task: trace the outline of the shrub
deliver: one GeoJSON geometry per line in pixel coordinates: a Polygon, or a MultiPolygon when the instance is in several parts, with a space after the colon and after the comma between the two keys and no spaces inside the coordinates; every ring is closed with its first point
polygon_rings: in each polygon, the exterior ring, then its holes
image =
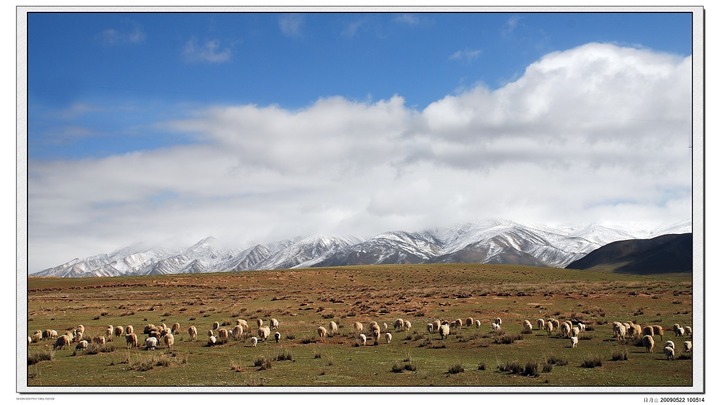
{"type": "Polygon", "coordinates": [[[448,369],[448,374],[455,374],[460,373],[465,371],[462,365],[458,363],[456,364],[455,364],[448,369]]]}
{"type": "Polygon", "coordinates": [[[272,368],[271,361],[265,357],[261,357],[254,360],[254,366],[259,367],[259,370],[265,370],[270,369],[272,368]]]}
{"type": "Polygon", "coordinates": [[[275,357],[275,360],[278,361],[290,361],[292,360],[292,356],[290,352],[289,351],[285,349],[275,357]]]}
{"type": "Polygon", "coordinates": [[[512,374],[520,374],[523,370],[521,365],[520,365],[518,361],[510,361],[512,362],[507,362],[499,364],[498,365],[497,367],[500,372],[506,372],[512,374]]]}
{"type": "Polygon", "coordinates": [[[627,361],[628,359],[628,354],[627,350],[620,351],[616,350],[615,349],[612,353],[611,357],[612,361],[627,361]]]}
{"type": "Polygon", "coordinates": [[[493,341],[497,344],[511,344],[519,340],[523,340],[524,338],[522,335],[519,334],[515,335],[508,335],[496,336],[493,341]]]}
{"type": "Polygon", "coordinates": [[[553,367],[553,364],[549,363],[545,363],[543,366],[542,372],[544,373],[548,373],[552,371],[553,367]]]}
{"type": "Polygon", "coordinates": [[[54,351],[46,351],[48,352],[43,352],[31,354],[28,355],[28,366],[31,365],[36,364],[42,361],[52,361],[54,358],[54,351]]]}
{"type": "Polygon", "coordinates": [[[560,366],[564,366],[568,364],[567,360],[562,358],[558,358],[554,356],[550,357],[546,359],[546,364],[548,364],[560,366]]]}
{"type": "Polygon", "coordinates": [[[581,367],[588,368],[602,367],[602,362],[603,362],[601,357],[597,355],[594,355],[587,358],[585,358],[581,364],[581,367]]]}
{"type": "Polygon", "coordinates": [[[539,367],[537,362],[533,361],[531,362],[527,362],[525,366],[522,374],[526,376],[535,377],[539,376],[539,367]]]}

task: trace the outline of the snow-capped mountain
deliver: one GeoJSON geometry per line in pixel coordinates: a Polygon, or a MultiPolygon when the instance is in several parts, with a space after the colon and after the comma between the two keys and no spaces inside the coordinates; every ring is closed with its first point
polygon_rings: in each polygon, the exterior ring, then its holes
{"type": "Polygon", "coordinates": [[[185,249],[171,250],[158,248],[148,249],[139,245],[127,247],[109,254],[102,254],[82,259],[74,259],[66,263],[31,275],[50,277],[83,277],[196,273],[372,264],[473,262],[478,263],[506,263],[553,267],[563,267],[612,242],[653,237],[665,234],[691,233],[692,229],[690,221],[654,229],[633,229],[593,224],[561,228],[534,225],[530,226],[502,220],[491,220],[462,224],[454,227],[438,228],[417,232],[394,231],[381,233],[366,240],[345,236],[313,236],[256,245],[243,250],[228,248],[213,237],[206,238],[185,249]]]}

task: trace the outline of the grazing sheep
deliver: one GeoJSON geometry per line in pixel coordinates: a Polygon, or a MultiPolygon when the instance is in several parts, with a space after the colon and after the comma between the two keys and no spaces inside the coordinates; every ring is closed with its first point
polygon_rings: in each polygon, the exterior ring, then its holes
{"type": "Polygon", "coordinates": [[[646,351],[646,352],[650,353],[653,351],[655,343],[652,335],[644,335],[642,339],[643,346],[645,347],[646,351]]]}
{"type": "Polygon", "coordinates": [[[359,334],[362,332],[363,328],[363,327],[362,323],[358,322],[354,322],[353,325],[353,330],[355,334],[359,334]]]}
{"type": "Polygon", "coordinates": [[[137,335],[133,333],[130,333],[125,335],[126,341],[126,346],[133,347],[133,348],[137,346],[138,344],[138,340],[137,335]]]}
{"type": "Polygon", "coordinates": [[[577,336],[572,336],[571,338],[570,336],[571,344],[571,348],[576,348],[578,344],[578,340],[579,340],[577,336]]]}
{"type": "Polygon", "coordinates": [[[675,356],[674,349],[674,348],[670,346],[665,346],[663,349],[664,354],[665,354],[667,359],[670,360],[674,360],[674,354],[675,356]]]}
{"type": "Polygon", "coordinates": [[[444,323],[440,325],[439,332],[441,339],[445,339],[450,333],[450,328],[449,324],[445,323],[444,323]]]}
{"type": "Polygon", "coordinates": [[[571,328],[571,336],[578,337],[580,333],[580,328],[576,326],[571,328]]]}
{"type": "Polygon", "coordinates": [[[580,322],[579,322],[577,326],[578,326],[580,332],[585,332],[586,330],[586,325],[584,323],[580,322]]]}
{"type": "Polygon", "coordinates": [[[359,336],[359,344],[360,344],[364,346],[366,345],[367,339],[366,335],[365,335],[361,333],[359,336]]]}
{"type": "Polygon", "coordinates": [[[623,341],[625,338],[626,334],[626,330],[624,325],[620,323],[616,322],[613,325],[613,333],[615,338],[619,341],[623,341]]]}
{"type": "Polygon", "coordinates": [[[524,320],[523,325],[523,331],[527,333],[531,332],[533,328],[531,322],[528,320],[524,320]]]}
{"type": "Polygon", "coordinates": [[[663,340],[664,332],[664,330],[662,326],[660,325],[653,325],[652,327],[655,336],[659,336],[661,341],[663,340]]]}
{"type": "Polygon", "coordinates": [[[73,335],[72,342],[78,342],[83,339],[83,332],[73,331],[73,335]]]}
{"type": "Polygon", "coordinates": [[[536,320],[536,325],[537,323],[538,330],[544,330],[545,328],[545,320],[541,318],[540,318],[536,320]]]}
{"type": "Polygon", "coordinates": [[[174,335],[171,333],[167,333],[169,334],[164,335],[163,340],[164,344],[166,345],[168,349],[172,349],[172,347],[174,343],[174,335]]]}
{"type": "Polygon", "coordinates": [[[57,337],[56,341],[53,345],[53,350],[62,349],[66,346],[69,346],[71,342],[71,339],[69,335],[62,335],[58,337],[57,337]]]}
{"type": "Polygon", "coordinates": [[[404,320],[400,318],[396,319],[393,325],[394,325],[394,329],[397,330],[395,331],[403,329],[405,324],[404,325],[404,320]]]}
{"type": "Polygon", "coordinates": [[[630,330],[626,330],[626,334],[633,338],[638,337],[638,338],[642,336],[642,326],[631,322],[629,322],[630,326],[630,330]]]}
{"type": "Polygon", "coordinates": [[[263,321],[263,320],[259,318],[257,319],[256,320],[256,321],[258,328],[262,327],[264,322],[263,321]]]}
{"type": "Polygon", "coordinates": [[[474,325],[474,319],[471,317],[467,317],[465,321],[465,326],[469,328],[470,327],[474,325]]]}
{"type": "Polygon", "coordinates": [[[692,342],[690,341],[684,341],[684,351],[687,353],[692,351],[692,342]]]}
{"type": "Polygon", "coordinates": [[[478,328],[481,326],[481,321],[478,319],[476,319],[475,322],[475,327],[478,328]]]}
{"type": "Polygon", "coordinates": [[[374,321],[371,321],[369,325],[369,329],[371,332],[371,333],[375,331],[376,329],[379,333],[380,330],[380,327],[378,323],[374,321]]]}
{"type": "Polygon", "coordinates": [[[432,323],[428,323],[427,326],[427,330],[431,335],[434,331],[434,324],[432,323]]]}
{"type": "Polygon", "coordinates": [[[388,332],[384,334],[384,336],[387,344],[391,344],[390,343],[392,339],[392,334],[388,332]]]}
{"type": "Polygon", "coordinates": [[[80,340],[82,341],[78,342],[75,348],[75,351],[84,351],[88,346],[88,341],[86,340],[80,340]]]}
{"type": "Polygon", "coordinates": [[[82,333],[84,333],[85,329],[83,325],[81,324],[79,325],[75,328],[75,331],[82,333]]]}
{"type": "Polygon", "coordinates": [[[325,327],[321,326],[319,326],[316,331],[318,335],[321,340],[324,340],[327,335],[327,331],[325,327]]]}
{"type": "Polygon", "coordinates": [[[411,322],[409,320],[405,320],[404,323],[403,329],[406,331],[410,330],[412,325],[411,326],[411,322]]]}
{"type": "Polygon", "coordinates": [[[134,333],[134,327],[132,325],[128,325],[125,330],[126,334],[130,334],[134,333]]]}
{"type": "Polygon", "coordinates": [[[435,332],[439,331],[440,327],[442,322],[438,319],[437,319],[432,323],[433,325],[433,331],[435,332]]]}
{"type": "Polygon", "coordinates": [[[667,341],[664,346],[665,347],[673,347],[671,348],[675,349],[675,345],[673,341],[667,341]]]}
{"type": "MultiPolygon", "coordinates": [[[[229,339],[230,333],[227,329],[223,328],[222,328],[218,330],[218,338],[222,343],[226,343],[229,339]]],[[[266,338],[269,337],[269,330],[268,328],[267,334],[266,338]]]]}
{"type": "Polygon", "coordinates": [[[338,331],[338,326],[336,322],[334,321],[330,321],[329,324],[329,332],[330,336],[334,336],[338,331]]]}
{"type": "Polygon", "coordinates": [[[106,341],[104,336],[96,336],[92,338],[92,343],[100,345],[105,345],[106,341]]]}
{"type": "Polygon", "coordinates": [[[388,332],[389,328],[387,323],[385,322],[383,322],[383,332],[388,332]]]}
{"type": "Polygon", "coordinates": [[[692,336],[692,328],[690,326],[686,326],[684,327],[685,331],[685,335],[688,336],[692,336]]]}
{"type": "Polygon", "coordinates": [[[274,330],[279,328],[279,322],[277,319],[273,318],[271,318],[270,322],[270,326],[271,330],[274,330]]]}
{"type": "Polygon", "coordinates": [[[243,319],[237,319],[236,321],[236,325],[239,325],[243,327],[244,331],[247,331],[249,334],[251,331],[251,329],[247,321],[243,319]]]}
{"type": "Polygon", "coordinates": [[[675,336],[679,337],[684,335],[685,333],[685,329],[682,327],[678,326],[677,330],[676,328],[675,331],[675,336]]]}
{"type": "Polygon", "coordinates": [[[496,323],[492,323],[491,326],[493,330],[494,331],[496,332],[500,330],[501,328],[501,326],[500,325],[496,323]]]}
{"type": "Polygon", "coordinates": [[[212,330],[208,330],[207,332],[207,336],[214,336],[214,331],[212,330]]]}
{"type": "Polygon", "coordinates": [[[217,342],[217,340],[215,336],[211,335],[209,337],[208,335],[208,340],[207,344],[208,346],[212,346],[216,344],[217,342]]]}
{"type": "Polygon", "coordinates": [[[213,322],[212,326],[212,330],[216,330],[219,329],[220,325],[220,323],[216,321],[214,322],[213,322]]]}
{"type": "Polygon", "coordinates": [[[279,343],[281,336],[282,335],[278,332],[275,332],[274,336],[276,343],[279,343]]]}
{"type": "Polygon", "coordinates": [[[264,341],[270,337],[270,329],[268,326],[264,326],[259,328],[258,329],[258,338],[264,341]]]}
{"type": "Polygon", "coordinates": [[[642,333],[644,335],[654,336],[654,329],[652,326],[649,325],[644,327],[643,326],[642,333]]]}
{"type": "Polygon", "coordinates": [[[499,325],[502,325],[502,321],[500,317],[498,317],[495,319],[495,323],[499,325]]]}
{"type": "Polygon", "coordinates": [[[156,347],[158,343],[158,339],[154,337],[147,337],[145,341],[145,346],[146,350],[155,350],[156,347]]]}
{"type": "Polygon", "coordinates": [[[552,322],[546,322],[545,325],[545,329],[549,337],[552,334],[554,327],[552,322]]]}
{"type": "Polygon", "coordinates": [[[109,325],[106,327],[105,336],[105,337],[107,341],[111,341],[112,339],[113,334],[114,330],[114,326],[113,325],[109,325]]]}
{"type": "Polygon", "coordinates": [[[242,325],[235,325],[232,330],[231,333],[234,339],[239,340],[243,334],[244,332],[242,325]]]}
{"type": "Polygon", "coordinates": [[[256,347],[258,342],[258,338],[253,336],[252,338],[251,336],[250,342],[251,340],[251,345],[254,347],[256,347]]]}
{"type": "Polygon", "coordinates": [[[125,331],[123,327],[121,326],[116,326],[114,329],[114,333],[115,337],[119,337],[125,334],[125,331]]]}
{"type": "Polygon", "coordinates": [[[379,345],[380,335],[381,333],[379,329],[375,329],[371,331],[374,343],[374,345],[379,345]]]}
{"type": "Polygon", "coordinates": [[[463,324],[462,320],[459,318],[452,322],[450,326],[454,328],[460,328],[462,325],[463,324]]]}
{"type": "Polygon", "coordinates": [[[176,322],[172,325],[171,330],[171,332],[172,334],[176,334],[180,333],[181,326],[180,325],[178,322],[176,322]]]}
{"type": "Polygon", "coordinates": [[[190,338],[191,341],[194,341],[197,337],[198,332],[196,327],[193,325],[191,325],[188,329],[188,334],[190,338]]]}
{"type": "Polygon", "coordinates": [[[144,328],[143,330],[143,334],[148,335],[149,335],[151,331],[156,330],[157,332],[158,328],[153,324],[147,324],[144,328]]]}
{"type": "Polygon", "coordinates": [[[42,331],[37,330],[32,336],[31,334],[31,342],[35,342],[34,343],[41,341],[39,340],[42,340],[42,331]]]}
{"type": "Polygon", "coordinates": [[[570,323],[566,321],[561,324],[560,329],[560,333],[561,337],[565,338],[566,337],[570,337],[572,327],[570,323]]]}

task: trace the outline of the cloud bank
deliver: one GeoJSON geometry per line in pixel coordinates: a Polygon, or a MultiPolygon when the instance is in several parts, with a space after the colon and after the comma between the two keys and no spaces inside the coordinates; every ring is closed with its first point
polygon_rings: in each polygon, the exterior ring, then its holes
{"type": "Polygon", "coordinates": [[[29,163],[29,268],[31,273],[79,257],[108,251],[138,241],[187,244],[209,235],[234,242],[238,247],[306,234],[331,233],[367,237],[386,230],[417,230],[486,218],[499,218],[546,224],[599,223],[660,225],[691,219],[691,60],[642,49],[595,43],[547,55],[528,67],[520,79],[494,90],[479,85],[461,94],[449,95],[420,110],[408,107],[400,95],[374,102],[358,102],[339,97],[326,97],[303,109],[289,110],[279,106],[227,105],[206,107],[157,125],[172,132],[195,137],[193,144],[94,159],[29,163]]]}

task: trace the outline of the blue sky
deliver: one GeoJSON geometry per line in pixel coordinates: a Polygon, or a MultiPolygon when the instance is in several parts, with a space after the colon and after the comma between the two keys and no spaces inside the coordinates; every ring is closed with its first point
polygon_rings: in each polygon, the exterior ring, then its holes
{"type": "Polygon", "coordinates": [[[304,108],[323,97],[338,96],[360,101],[373,101],[401,95],[408,106],[421,109],[444,96],[461,92],[481,83],[493,90],[521,76],[525,68],[544,54],[596,41],[651,49],[686,56],[691,54],[690,13],[645,13],[39,13],[30,15],[28,40],[29,153],[31,159],[95,157],[192,141],[186,137],[152,128],[159,121],[200,105],[215,104],[277,105],[290,109],[304,108]]]}
{"type": "Polygon", "coordinates": [[[692,100],[691,13],[352,13],[31,13],[28,18],[28,243],[30,272],[138,242],[186,245],[211,235],[240,247],[304,235],[324,233],[367,237],[389,230],[417,230],[493,218],[552,225],[595,223],[647,228],[689,221],[692,213],[692,100]]]}

